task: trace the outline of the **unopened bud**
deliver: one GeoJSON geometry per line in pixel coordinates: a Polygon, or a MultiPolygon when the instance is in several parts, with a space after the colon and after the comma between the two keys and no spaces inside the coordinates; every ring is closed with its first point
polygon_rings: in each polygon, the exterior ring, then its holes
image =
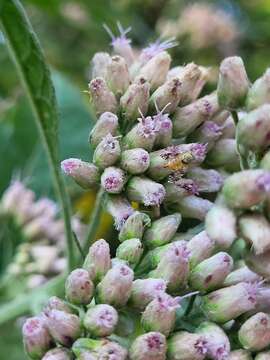
{"type": "Polygon", "coordinates": [[[225,201],[229,207],[237,209],[246,208],[256,205],[263,201],[267,196],[270,190],[270,173],[263,170],[258,169],[254,170],[247,170],[236,173],[227,178],[224,182],[222,193],[225,201]]]}
{"type": "Polygon", "coordinates": [[[204,169],[199,167],[195,167],[190,169],[189,169],[187,173],[187,177],[195,182],[196,186],[197,186],[198,192],[206,193],[217,192],[219,191],[223,184],[223,176],[217,170],[211,169],[204,169]]]}
{"type": "Polygon", "coordinates": [[[125,123],[131,123],[138,118],[141,114],[146,115],[148,108],[148,103],[150,95],[150,85],[145,78],[141,77],[129,86],[123,96],[121,97],[120,102],[121,109],[124,115],[125,123]]]}
{"type": "Polygon", "coordinates": [[[112,306],[105,304],[100,304],[89,308],[86,313],[83,320],[83,324],[86,329],[90,334],[91,336],[98,337],[105,337],[110,335],[113,333],[118,321],[118,314],[116,310],[112,306]]]}
{"type": "Polygon", "coordinates": [[[104,79],[100,77],[93,79],[89,84],[89,92],[94,109],[97,115],[98,116],[107,111],[114,113],[116,113],[117,109],[117,101],[114,95],[110,90],[107,85],[104,79]]]}
{"type": "Polygon", "coordinates": [[[132,267],[136,265],[140,260],[141,257],[143,253],[143,246],[140,240],[135,238],[134,239],[130,239],[126,240],[121,244],[118,247],[116,253],[117,258],[127,261],[130,266],[132,267]]]}
{"type": "Polygon", "coordinates": [[[197,185],[193,180],[180,177],[178,178],[180,179],[172,179],[172,181],[167,181],[164,185],[166,191],[166,195],[165,200],[168,203],[173,203],[177,199],[196,194],[198,194],[198,189],[197,185]]]}
{"type": "Polygon", "coordinates": [[[213,148],[213,147],[217,140],[221,137],[222,133],[222,127],[216,124],[215,122],[211,121],[206,121],[190,135],[188,139],[192,142],[196,142],[204,144],[207,144],[207,149],[208,151],[213,148]]]}
{"type": "Polygon", "coordinates": [[[186,285],[187,278],[189,273],[189,265],[188,261],[189,257],[189,253],[187,249],[185,241],[179,241],[172,243],[164,253],[159,262],[157,268],[149,273],[149,277],[158,278],[164,279],[167,283],[168,290],[173,292],[178,291],[186,285]]]}
{"type": "Polygon", "coordinates": [[[240,158],[237,149],[236,139],[230,139],[224,138],[226,139],[221,139],[217,141],[211,150],[207,155],[206,161],[209,166],[214,167],[222,167],[226,170],[230,172],[239,171],[240,169],[240,158]]]}
{"type": "Polygon", "coordinates": [[[126,176],[125,172],[121,169],[116,167],[107,167],[104,171],[101,176],[101,185],[104,190],[109,193],[113,194],[117,194],[121,193],[124,187],[126,180],[126,176]]]}
{"type": "Polygon", "coordinates": [[[266,170],[270,171],[270,151],[267,151],[263,157],[260,163],[260,168],[262,168],[266,170]]]}
{"type": "Polygon", "coordinates": [[[181,98],[181,89],[182,85],[180,80],[176,77],[169,80],[168,80],[162,85],[156,89],[156,90],[152,95],[150,99],[152,109],[155,109],[155,107],[162,109],[166,106],[166,110],[169,114],[170,113],[174,112],[181,98]]]}
{"type": "Polygon", "coordinates": [[[203,300],[202,308],[203,310],[210,320],[219,323],[226,323],[226,322],[236,318],[242,314],[253,309],[255,307],[257,299],[259,285],[256,283],[248,283],[242,282],[235,285],[220,289],[210,293],[202,298],[203,300]]]}
{"type": "MultiPolygon", "coordinates": [[[[143,258],[139,265],[136,269],[136,274],[139,275],[143,275],[148,274],[149,271],[155,269],[159,263],[164,253],[173,245],[172,243],[168,243],[168,244],[158,247],[157,247],[152,250],[148,251],[144,257],[143,258]]],[[[173,243],[175,242],[174,240],[173,243]]]]}
{"type": "Polygon", "coordinates": [[[145,231],[144,235],[143,240],[146,245],[150,248],[154,248],[165,244],[171,241],[177,230],[181,222],[181,215],[177,213],[170,215],[161,218],[153,222],[152,223],[150,228],[145,231]]]}
{"type": "Polygon", "coordinates": [[[247,214],[241,216],[239,220],[239,227],[242,237],[250,243],[256,255],[262,254],[263,253],[270,249],[270,226],[268,221],[263,215],[255,214],[251,215],[247,214]]]}
{"type": "Polygon", "coordinates": [[[266,278],[270,278],[270,251],[265,252],[265,253],[258,255],[252,254],[254,253],[249,253],[245,260],[249,268],[254,271],[258,274],[266,278]]]}
{"type": "Polygon", "coordinates": [[[223,124],[222,127],[222,134],[221,138],[225,139],[226,138],[235,138],[236,132],[236,126],[234,121],[232,117],[233,116],[229,116],[223,124]]]}
{"type": "Polygon", "coordinates": [[[155,147],[159,148],[163,148],[168,146],[171,144],[172,138],[172,132],[173,126],[172,122],[167,113],[163,113],[167,107],[160,111],[158,110],[156,115],[153,116],[153,119],[155,122],[158,130],[156,134],[155,145],[155,147]]]}
{"type": "Polygon", "coordinates": [[[65,292],[67,300],[72,303],[78,305],[86,305],[90,303],[92,299],[94,291],[94,286],[90,278],[88,271],[83,269],[76,269],[71,272],[67,278],[65,286],[65,292]]]}
{"type": "Polygon", "coordinates": [[[147,151],[141,148],[137,148],[128,150],[122,152],[121,159],[121,166],[124,170],[133,175],[141,174],[145,172],[148,168],[150,163],[150,159],[149,155],[147,151]]]}
{"type": "Polygon", "coordinates": [[[120,232],[119,233],[119,241],[124,241],[128,239],[134,239],[132,238],[142,239],[142,238],[145,228],[150,226],[151,222],[151,220],[149,216],[143,212],[135,211],[126,221],[122,227],[120,232]]]}
{"type": "Polygon", "coordinates": [[[245,68],[244,64],[241,58],[237,56],[225,58],[222,62],[220,66],[219,77],[217,91],[218,95],[219,103],[222,107],[229,109],[235,109],[240,107],[244,105],[246,98],[247,93],[249,89],[249,82],[247,74],[245,68]]]}
{"type": "Polygon", "coordinates": [[[71,351],[67,349],[62,347],[57,347],[59,348],[55,348],[47,352],[42,358],[42,360],[72,360],[73,358],[71,351]]]}
{"type": "Polygon", "coordinates": [[[163,201],[165,196],[165,188],[160,184],[149,179],[145,177],[140,177],[136,176],[131,178],[127,184],[127,195],[130,201],[136,201],[146,206],[156,206],[160,205],[163,201]]]}
{"type": "Polygon", "coordinates": [[[261,352],[256,355],[254,359],[255,360],[270,360],[270,351],[264,351],[266,352],[261,352]]]}
{"type": "Polygon", "coordinates": [[[210,120],[211,117],[216,114],[219,109],[216,92],[201,98],[190,104],[183,107],[178,107],[175,112],[173,118],[173,135],[177,138],[186,136],[193,132],[197,127],[205,121],[210,120]]]}
{"type": "Polygon", "coordinates": [[[230,248],[230,247],[237,236],[236,229],[236,217],[232,210],[226,207],[221,205],[215,204],[209,211],[206,216],[205,221],[205,228],[207,233],[210,238],[214,241],[218,248],[222,249],[226,249],[230,248]]]}
{"type": "Polygon", "coordinates": [[[73,312],[71,308],[66,302],[59,298],[55,296],[51,297],[50,297],[44,308],[44,312],[49,312],[49,311],[54,309],[56,310],[60,310],[68,313],[72,313],[73,312]]]}
{"type": "Polygon", "coordinates": [[[251,317],[243,323],[238,333],[238,337],[240,342],[245,349],[253,351],[259,351],[264,349],[270,345],[270,315],[262,312],[259,312],[251,317]]]}
{"type": "Polygon", "coordinates": [[[168,351],[167,355],[169,360],[202,360],[205,358],[207,351],[207,343],[203,336],[194,333],[190,333],[185,331],[175,332],[169,339],[168,342],[168,351]]]}
{"type": "Polygon", "coordinates": [[[176,309],[180,307],[179,303],[180,299],[178,298],[174,298],[165,293],[164,293],[159,295],[149,303],[142,314],[141,321],[143,327],[145,331],[157,331],[161,333],[167,337],[173,329],[175,324],[176,316],[176,309]]]}
{"type": "Polygon", "coordinates": [[[209,322],[203,322],[199,327],[196,332],[202,336],[206,342],[207,350],[207,358],[214,360],[224,360],[228,359],[228,356],[230,352],[230,343],[229,339],[223,329],[217,325],[213,323],[209,322]]]}
{"type": "Polygon", "coordinates": [[[139,310],[144,310],[147,305],[154,299],[161,294],[165,293],[166,289],[166,281],[159,279],[150,278],[146,279],[138,279],[133,282],[131,295],[129,300],[129,304],[133,307],[139,310]]]}
{"type": "Polygon", "coordinates": [[[87,270],[90,276],[91,280],[96,283],[102,279],[111,267],[111,263],[110,250],[109,244],[103,239],[97,241],[90,247],[84,263],[83,268],[87,270]]]}
{"type": "Polygon", "coordinates": [[[131,205],[127,199],[119,195],[110,195],[107,200],[106,205],[106,209],[111,215],[114,219],[114,223],[116,230],[120,231],[128,218],[134,213],[134,211],[131,205]]]}
{"type": "Polygon", "coordinates": [[[237,140],[241,147],[248,150],[257,151],[263,150],[267,148],[270,144],[270,104],[265,104],[245,115],[239,122],[237,128],[237,140]]]}
{"type": "Polygon", "coordinates": [[[167,52],[163,51],[164,52],[161,52],[156,55],[151,59],[141,68],[138,76],[140,77],[144,77],[150,83],[151,89],[155,90],[165,82],[166,78],[170,65],[171,61],[171,57],[170,56],[167,52]]]}
{"type": "Polygon", "coordinates": [[[132,283],[134,275],[132,269],[125,265],[118,264],[108,271],[97,287],[98,297],[99,302],[104,303],[110,304],[114,306],[119,307],[124,306],[127,302],[130,296],[132,287],[132,283]]]}
{"type": "Polygon", "coordinates": [[[138,118],[138,122],[126,135],[123,140],[124,147],[128,149],[142,148],[148,151],[151,151],[154,145],[156,137],[157,129],[155,121],[153,120],[151,116],[143,117],[138,118]]]}
{"type": "Polygon", "coordinates": [[[204,199],[194,195],[190,195],[185,197],[181,199],[176,203],[171,205],[172,210],[174,210],[180,213],[181,213],[182,217],[185,218],[192,218],[200,220],[204,220],[209,210],[212,208],[213,204],[212,202],[206,199],[204,199]]]}
{"type": "Polygon", "coordinates": [[[97,52],[93,57],[92,61],[91,62],[91,77],[92,79],[97,78],[99,77],[104,78],[106,77],[107,69],[107,67],[111,60],[111,58],[109,54],[105,52],[97,52]]]}
{"type": "Polygon", "coordinates": [[[207,292],[215,289],[222,285],[226,277],[232,269],[233,265],[233,259],[226,252],[220,252],[203,261],[193,268],[190,274],[189,278],[189,282],[192,289],[198,290],[201,292],[207,292]]]}
{"type": "Polygon", "coordinates": [[[228,356],[227,360],[252,360],[252,358],[251,353],[246,350],[235,350],[231,352],[230,351],[229,358],[228,356]]]}
{"type": "Polygon", "coordinates": [[[198,264],[202,262],[204,260],[208,258],[213,254],[215,247],[215,242],[207,235],[206,231],[201,232],[190,239],[187,244],[187,249],[190,253],[189,262],[191,270],[192,269],[198,264]]]}
{"type": "Polygon", "coordinates": [[[261,78],[259,78],[253,83],[248,92],[246,102],[247,110],[249,111],[259,107],[260,106],[266,103],[270,103],[270,69],[268,68],[261,78]]]}
{"type": "Polygon", "coordinates": [[[130,78],[128,68],[126,62],[124,58],[120,56],[112,56],[111,60],[107,66],[106,76],[105,78],[109,88],[116,96],[116,97],[120,97],[126,90],[128,87],[130,82],[130,78]]]}
{"type": "Polygon", "coordinates": [[[27,319],[23,326],[22,332],[23,334],[23,339],[25,350],[31,359],[39,359],[45,354],[47,350],[49,350],[52,344],[52,339],[50,335],[42,317],[33,317],[28,319],[27,319]]]}
{"type": "Polygon", "coordinates": [[[166,339],[164,335],[158,332],[150,332],[142,335],[136,338],[132,344],[129,352],[129,356],[131,360],[166,360],[166,354],[167,348],[166,339]]]}
{"type": "Polygon", "coordinates": [[[73,314],[70,314],[63,311],[53,309],[53,310],[45,313],[46,320],[46,324],[48,328],[50,333],[56,342],[68,347],[73,343],[73,341],[79,337],[81,332],[81,328],[80,321],[79,317],[73,314]]]}
{"type": "Polygon", "coordinates": [[[61,167],[64,173],[69,176],[75,180],[77,184],[86,189],[92,188],[96,186],[99,182],[100,175],[99,170],[95,165],[75,158],[71,158],[65,160],[61,162],[61,167]]]}
{"type": "Polygon", "coordinates": [[[95,150],[93,157],[93,161],[99,168],[104,169],[109,166],[113,165],[120,158],[121,152],[119,141],[110,134],[107,134],[103,139],[98,145],[95,150]]]}
{"type": "Polygon", "coordinates": [[[257,282],[262,281],[262,277],[261,277],[256,273],[251,270],[246,266],[243,266],[238,269],[235,270],[228,274],[224,281],[223,285],[225,286],[229,286],[234,285],[240,282],[256,283],[257,282]]]}
{"type": "Polygon", "coordinates": [[[113,136],[115,136],[117,132],[118,126],[118,117],[114,114],[110,112],[104,112],[99,118],[92,130],[89,137],[89,141],[93,147],[95,147],[102,141],[104,137],[110,134],[113,136]]]}

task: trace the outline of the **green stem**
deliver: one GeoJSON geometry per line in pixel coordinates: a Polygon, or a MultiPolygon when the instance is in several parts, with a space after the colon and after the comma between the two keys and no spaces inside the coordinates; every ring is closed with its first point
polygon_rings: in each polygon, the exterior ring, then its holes
{"type": "Polygon", "coordinates": [[[95,240],[95,236],[100,222],[100,218],[102,209],[102,205],[104,193],[104,191],[101,187],[99,191],[97,194],[96,198],[95,205],[93,208],[93,212],[92,212],[86,236],[83,249],[84,254],[87,254],[88,250],[91,245],[95,240]]]}
{"type": "MultiPolygon", "coordinates": [[[[239,145],[237,141],[237,149],[240,159],[240,166],[241,170],[249,169],[249,165],[247,160],[245,156],[242,153],[239,145]]],[[[231,111],[231,114],[233,118],[236,127],[237,127],[239,120],[238,116],[237,111],[233,110],[235,111],[231,111]]]]}
{"type": "Polygon", "coordinates": [[[196,297],[196,295],[193,295],[190,299],[186,310],[185,312],[185,316],[188,316],[192,310],[196,297]]]}

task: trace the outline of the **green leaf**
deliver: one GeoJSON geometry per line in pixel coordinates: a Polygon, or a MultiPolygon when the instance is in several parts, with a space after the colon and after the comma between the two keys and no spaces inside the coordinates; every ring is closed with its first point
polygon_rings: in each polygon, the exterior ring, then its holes
{"type": "Polygon", "coordinates": [[[70,268],[74,267],[75,263],[73,247],[73,236],[71,231],[69,202],[64,184],[59,168],[59,157],[57,128],[58,126],[58,116],[54,89],[48,68],[45,63],[43,55],[37,38],[30,24],[22,6],[18,0],[9,0],[11,1],[0,0],[0,23],[19,74],[29,99],[48,157],[50,167],[54,180],[55,188],[62,206],[65,223],[67,241],[68,259],[70,268]]]}

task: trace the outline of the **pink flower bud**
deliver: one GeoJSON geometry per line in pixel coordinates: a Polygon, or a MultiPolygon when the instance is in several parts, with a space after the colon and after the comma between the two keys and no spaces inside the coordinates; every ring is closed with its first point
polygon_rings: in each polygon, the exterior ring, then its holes
{"type": "Polygon", "coordinates": [[[92,146],[96,147],[103,139],[103,138],[109,134],[113,136],[115,136],[117,132],[118,126],[118,117],[114,114],[110,112],[104,112],[99,118],[92,130],[89,137],[89,142],[90,142],[92,146]]]}
{"type": "Polygon", "coordinates": [[[98,116],[107,111],[114,113],[116,113],[117,109],[117,102],[115,96],[110,90],[107,85],[105,81],[102,77],[97,77],[90,82],[88,86],[89,88],[89,92],[94,109],[97,115],[98,116]]]}
{"type": "Polygon", "coordinates": [[[84,326],[91,335],[97,337],[105,337],[110,335],[113,333],[118,321],[118,314],[116,310],[112,306],[105,304],[100,304],[89,308],[86,313],[83,322],[84,326]]]}
{"type": "Polygon", "coordinates": [[[121,169],[116,167],[107,167],[101,176],[101,185],[105,191],[112,194],[116,194],[121,193],[124,187],[126,180],[126,176],[125,172],[121,169]]]}
{"type": "Polygon", "coordinates": [[[168,342],[168,360],[203,360],[207,352],[207,343],[203,336],[197,334],[191,333],[184,331],[174,333],[169,339],[168,342]]]}
{"type": "Polygon", "coordinates": [[[138,336],[132,344],[129,352],[129,356],[131,360],[166,360],[166,353],[167,349],[166,340],[165,336],[158,332],[151,332],[138,336]]]}
{"type": "Polygon", "coordinates": [[[94,286],[90,278],[88,271],[83,269],[74,269],[69,275],[66,281],[65,288],[66,297],[68,301],[74,304],[81,305],[86,305],[90,303],[92,299],[94,291],[94,286]]]}
{"type": "Polygon", "coordinates": [[[60,347],[57,347],[47,352],[42,358],[42,360],[72,360],[73,357],[71,352],[68,349],[60,347]]]}

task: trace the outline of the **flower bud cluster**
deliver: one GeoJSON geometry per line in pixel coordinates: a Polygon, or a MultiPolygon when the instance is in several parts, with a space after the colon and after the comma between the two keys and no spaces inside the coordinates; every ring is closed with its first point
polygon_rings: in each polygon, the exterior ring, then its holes
{"type": "Polygon", "coordinates": [[[202,68],[192,63],[183,67],[170,69],[171,58],[167,51],[175,43],[158,41],[135,55],[126,31],[118,24],[120,36],[116,36],[107,28],[112,40],[113,54],[97,53],[92,60],[92,79],[89,85],[91,101],[97,115],[97,121],[89,137],[94,153],[92,163],[73,158],[62,161],[62,170],[84,188],[101,188],[105,195],[104,207],[113,217],[118,236],[115,252],[104,239],[97,240],[90,248],[82,267],[72,271],[67,278],[65,289],[66,300],[51,299],[40,315],[27,321],[23,329],[25,348],[31,358],[46,359],[53,353],[61,352],[61,358],[129,360],[200,360],[251,359],[254,353],[257,359],[264,358],[270,345],[270,288],[267,283],[270,273],[270,235],[268,215],[270,183],[269,146],[270,125],[266,74],[251,87],[242,60],[238,57],[227,58],[221,63],[217,90],[200,98],[198,88],[201,84],[202,68]],[[247,111],[236,125],[232,120],[243,108],[247,111]]]}

